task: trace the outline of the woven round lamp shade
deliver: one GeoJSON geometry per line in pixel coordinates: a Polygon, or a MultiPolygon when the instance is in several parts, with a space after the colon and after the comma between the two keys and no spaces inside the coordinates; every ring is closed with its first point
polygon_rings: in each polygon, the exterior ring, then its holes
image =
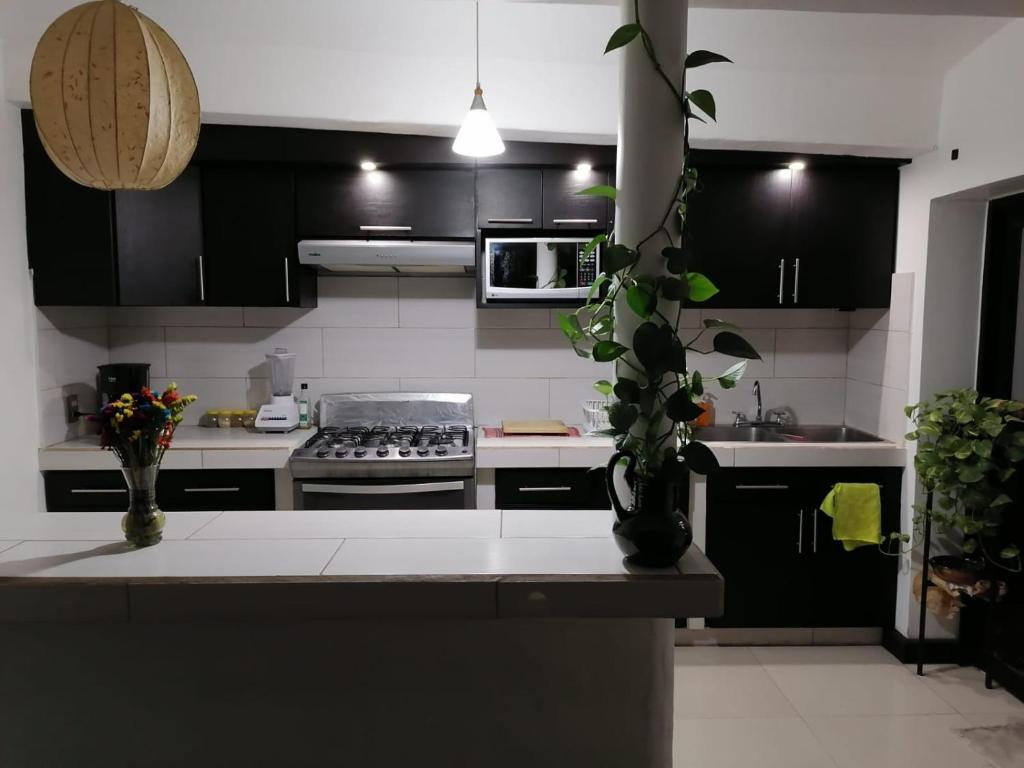
{"type": "Polygon", "coordinates": [[[85,186],[101,189],[158,189],[172,182],[188,164],[196,145],[200,126],[200,108],[197,88],[186,59],[166,32],[143,14],[115,0],[103,0],[81,4],[59,17],[46,31],[35,49],[30,76],[30,94],[37,131],[50,158],[65,175],[85,186]]]}

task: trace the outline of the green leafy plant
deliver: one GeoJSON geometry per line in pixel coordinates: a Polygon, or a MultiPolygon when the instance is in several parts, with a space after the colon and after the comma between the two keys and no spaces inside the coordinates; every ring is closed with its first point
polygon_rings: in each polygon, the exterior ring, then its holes
{"type": "Polygon", "coordinates": [[[938,394],[931,400],[908,406],[905,412],[916,428],[905,436],[918,444],[914,464],[918,479],[924,489],[933,495],[933,508],[929,511],[924,503],[915,504],[915,527],[919,528],[926,514],[943,529],[952,529],[961,533],[964,556],[983,557],[994,565],[1013,571],[1021,571],[1020,549],[1016,543],[1004,540],[1003,527],[1004,513],[1014,509],[1014,501],[1009,494],[1018,466],[1024,458],[1024,403],[980,396],[974,389],[958,389],[938,394]]]}
{"type": "MultiPolygon", "coordinates": [[[[636,244],[615,243],[614,235],[599,234],[586,245],[586,255],[605,243],[601,272],[590,287],[585,305],[573,313],[560,316],[560,326],[576,353],[600,363],[616,363],[617,379],[613,385],[602,379],[600,392],[609,389],[614,396],[608,407],[611,428],[605,432],[614,437],[616,448],[636,454],[636,474],[642,478],[666,472],[677,478],[687,469],[704,475],[719,467],[711,450],[695,439],[690,423],[703,413],[697,403],[708,383],[716,380],[722,388],[732,388],[744,373],[747,359],[760,359],[758,352],[738,333],[739,329],[723,320],[706,318],[698,333],[684,342],[678,332],[684,304],[705,302],[719,291],[705,275],[689,270],[690,254],[680,246],[687,222],[688,198],[698,190],[698,171],[690,165],[689,120],[716,120],[716,103],[708,90],[686,91],[686,72],[698,67],[731,60],[719,54],[702,50],[691,52],[684,61],[682,83],[674,83],[658,60],[651,37],[641,23],[638,4],[634,2],[634,22],[618,28],[607,42],[606,53],[631,43],[642,45],[655,71],[679,105],[682,118],[683,163],[680,176],[658,227],[636,244]],[[687,365],[691,354],[706,355],[715,352],[741,359],[718,376],[707,376],[687,365]],[[645,274],[640,264],[640,250],[660,246],[665,268],[655,275],[645,274]],[[617,312],[629,311],[642,320],[628,341],[617,332],[617,312]]],[[[613,186],[599,185],[577,193],[615,200],[619,193],[613,186]]]]}

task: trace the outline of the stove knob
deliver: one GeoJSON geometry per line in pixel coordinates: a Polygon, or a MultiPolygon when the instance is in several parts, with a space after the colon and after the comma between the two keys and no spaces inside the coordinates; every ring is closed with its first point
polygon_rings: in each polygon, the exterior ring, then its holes
{"type": "Polygon", "coordinates": [[[329,453],[329,449],[325,448],[319,448],[316,453],[317,457],[322,458],[327,457],[329,453]]]}
{"type": "Polygon", "coordinates": [[[385,446],[380,446],[375,453],[379,457],[385,457],[389,455],[389,449],[385,446]]]}
{"type": "Polygon", "coordinates": [[[421,447],[417,448],[417,455],[420,456],[427,456],[429,453],[429,449],[425,447],[421,447]]]}
{"type": "Polygon", "coordinates": [[[399,448],[399,455],[402,457],[406,457],[410,456],[411,452],[410,448],[408,446],[404,446],[399,448]]]}
{"type": "Polygon", "coordinates": [[[354,455],[357,459],[365,456],[367,451],[365,447],[357,447],[354,452],[354,455]]]}
{"type": "Polygon", "coordinates": [[[348,454],[348,448],[341,448],[334,453],[337,458],[345,458],[348,454]]]}
{"type": "Polygon", "coordinates": [[[440,456],[445,456],[448,452],[448,448],[443,445],[439,445],[435,450],[435,455],[440,456]]]}

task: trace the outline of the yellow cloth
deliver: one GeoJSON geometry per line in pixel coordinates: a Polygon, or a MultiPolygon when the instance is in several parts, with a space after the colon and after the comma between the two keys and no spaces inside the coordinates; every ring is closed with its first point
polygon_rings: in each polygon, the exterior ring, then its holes
{"type": "Polygon", "coordinates": [[[836,483],[821,504],[820,509],[833,518],[832,533],[835,540],[842,542],[845,550],[849,551],[865,545],[878,545],[881,541],[881,506],[879,485],[871,483],[836,483]]]}

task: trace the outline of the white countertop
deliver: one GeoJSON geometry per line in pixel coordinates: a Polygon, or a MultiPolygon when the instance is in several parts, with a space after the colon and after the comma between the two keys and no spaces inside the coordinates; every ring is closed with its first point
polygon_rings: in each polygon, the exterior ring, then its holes
{"type": "Polygon", "coordinates": [[[632,574],[678,576],[677,569],[637,569],[626,566],[611,536],[612,512],[601,510],[488,510],[387,510],[224,512],[168,512],[164,542],[149,548],[133,549],[120,539],[120,512],[72,513],[38,513],[0,519],[0,577],[99,578],[239,577],[286,576],[583,575],[611,576],[632,574]]]}
{"type": "MultiPolygon", "coordinates": [[[[176,431],[172,446],[165,455],[162,466],[166,469],[230,469],[234,468],[277,469],[285,467],[292,451],[307,440],[313,433],[309,430],[297,430],[284,434],[254,432],[239,428],[222,429],[193,426],[181,426],[176,431]]],[[[89,436],[53,445],[39,450],[40,470],[102,470],[119,468],[116,460],[109,452],[101,450],[97,436],[89,436]]]]}
{"type": "MultiPolygon", "coordinates": [[[[906,448],[888,441],[865,443],[765,443],[710,441],[705,444],[714,452],[722,467],[904,466],[906,462],[906,448]]],[[[607,462],[613,450],[612,438],[602,436],[543,436],[485,437],[480,427],[477,439],[477,468],[590,467],[607,462]]]]}

